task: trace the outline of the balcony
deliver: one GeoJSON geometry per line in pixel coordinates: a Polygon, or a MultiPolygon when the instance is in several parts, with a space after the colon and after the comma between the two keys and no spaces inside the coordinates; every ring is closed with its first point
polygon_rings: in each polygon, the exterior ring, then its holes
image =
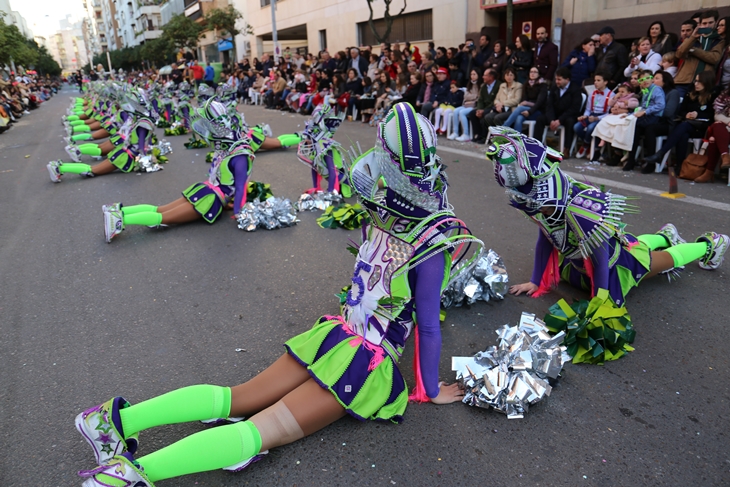
{"type": "Polygon", "coordinates": [[[160,7],[158,6],[142,6],[139,8],[139,12],[138,17],[142,15],[145,15],[150,16],[155,15],[159,16],[160,14],[160,7]]]}

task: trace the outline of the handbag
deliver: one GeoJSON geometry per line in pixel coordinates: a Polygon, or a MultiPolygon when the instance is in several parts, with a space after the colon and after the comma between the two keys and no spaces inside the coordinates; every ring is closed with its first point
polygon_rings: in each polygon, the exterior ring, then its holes
{"type": "Polygon", "coordinates": [[[679,178],[693,181],[705,172],[708,161],[708,157],[703,154],[691,154],[683,161],[680,172],[679,178]]]}

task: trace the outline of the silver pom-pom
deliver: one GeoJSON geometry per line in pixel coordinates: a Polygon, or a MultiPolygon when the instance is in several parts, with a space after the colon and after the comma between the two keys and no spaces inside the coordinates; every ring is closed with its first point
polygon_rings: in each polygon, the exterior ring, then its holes
{"type": "Polygon", "coordinates": [[[559,345],[566,335],[563,331],[551,337],[543,321],[528,313],[522,313],[520,325],[512,327],[505,325],[496,331],[499,343],[472,357],[452,357],[452,368],[456,373],[456,378],[465,389],[464,403],[473,406],[496,410],[507,415],[509,419],[523,418],[530,406],[549,396],[552,390],[551,382],[557,379],[565,362],[571,361],[564,348],[559,345]]]}
{"type": "Polygon", "coordinates": [[[317,191],[313,194],[304,193],[300,197],[296,205],[297,211],[307,211],[324,210],[330,206],[340,204],[343,200],[341,195],[334,191],[330,193],[328,192],[317,191]]]}
{"type": "Polygon", "coordinates": [[[138,156],[136,159],[136,171],[143,173],[148,173],[160,171],[164,168],[154,161],[152,155],[146,155],[142,156],[138,156]]]}
{"type": "Polygon", "coordinates": [[[502,300],[507,292],[508,276],[506,268],[502,259],[494,250],[490,249],[487,253],[480,256],[469,272],[465,272],[450,284],[444,292],[441,301],[443,308],[459,307],[465,304],[470,305],[479,300],[487,301],[494,300],[502,300]]]}
{"type": "MultiPolygon", "coordinates": [[[[153,150],[154,148],[158,148],[160,151],[160,156],[164,156],[173,152],[171,145],[172,144],[164,139],[160,140],[157,145],[152,146],[153,150]]],[[[177,125],[180,125],[179,122],[176,122],[177,125]]],[[[175,124],[173,124],[173,128],[175,128],[175,124]]]]}
{"type": "Polygon", "coordinates": [[[292,226],[299,221],[296,217],[296,211],[289,199],[278,198],[273,196],[262,202],[257,200],[245,204],[236,218],[240,229],[250,232],[254,231],[258,228],[264,228],[268,230],[284,227],[292,226]]]}

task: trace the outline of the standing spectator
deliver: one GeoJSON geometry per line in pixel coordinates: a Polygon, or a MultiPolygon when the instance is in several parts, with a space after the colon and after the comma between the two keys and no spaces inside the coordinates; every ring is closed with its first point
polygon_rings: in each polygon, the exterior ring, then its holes
{"type": "Polygon", "coordinates": [[[571,73],[571,82],[581,86],[583,85],[584,80],[589,79],[591,75],[596,69],[596,62],[594,41],[590,38],[586,38],[568,54],[562,66],[570,69],[571,73]]]}
{"type": "Polygon", "coordinates": [[[304,57],[297,51],[293,54],[292,63],[297,70],[302,69],[303,64],[304,66],[305,61],[304,57]]]}
{"type": "Polygon", "coordinates": [[[709,128],[705,138],[709,143],[706,153],[708,160],[706,168],[706,177],[700,177],[701,181],[695,180],[695,182],[709,182],[714,179],[714,171],[719,157],[721,160],[721,169],[730,169],[730,154],[728,153],[730,142],[730,89],[726,88],[715,101],[713,106],[715,111],[714,122],[709,128]]]}
{"type": "Polygon", "coordinates": [[[522,131],[523,123],[528,120],[535,120],[543,113],[547,99],[547,85],[541,77],[537,66],[534,66],[530,69],[528,81],[523,85],[522,99],[518,106],[513,109],[510,115],[503,125],[518,131],[522,131]]]}
{"type": "Polygon", "coordinates": [[[452,132],[448,140],[458,140],[463,142],[467,142],[472,139],[469,134],[469,122],[467,117],[475,108],[481,86],[480,70],[477,68],[471,68],[469,80],[465,89],[462,105],[454,110],[452,117],[452,132]],[[462,125],[462,135],[459,137],[459,125],[462,125]]]}
{"type": "Polygon", "coordinates": [[[496,97],[495,98],[492,111],[482,118],[482,123],[486,128],[494,126],[500,125],[507,120],[510,114],[510,110],[516,107],[520,102],[522,98],[522,84],[516,81],[516,73],[513,67],[507,66],[503,73],[503,81],[500,86],[496,97]]]}
{"type": "Polygon", "coordinates": [[[580,113],[582,102],[582,88],[577,84],[571,82],[571,73],[569,69],[565,67],[561,67],[556,70],[554,84],[550,88],[546,105],[546,113],[536,118],[535,133],[535,138],[540,139],[547,124],[551,131],[556,131],[560,126],[564,127],[565,133],[565,141],[571,142],[573,135],[573,128],[580,113]]]}
{"type": "Polygon", "coordinates": [[[204,77],[203,79],[205,83],[209,86],[213,88],[216,88],[216,84],[214,80],[215,76],[215,72],[213,67],[211,66],[210,62],[207,62],[206,65],[204,77]]]}
{"type": "Polygon", "coordinates": [[[651,46],[651,50],[661,55],[663,55],[669,52],[673,51],[673,42],[671,41],[671,37],[665,30],[663,22],[659,21],[654,21],[649,27],[647,31],[646,37],[649,38],[651,46]]]}
{"type": "Polygon", "coordinates": [[[485,69],[494,69],[497,74],[497,78],[501,77],[501,73],[507,60],[504,50],[505,45],[505,41],[501,39],[497,39],[494,43],[492,55],[485,61],[484,65],[485,69]]]}
{"type": "MultiPolygon", "coordinates": [[[[683,100],[679,110],[679,117],[682,121],[674,128],[660,150],[652,156],[646,159],[647,164],[655,163],[661,160],[667,152],[676,146],[675,161],[675,173],[680,173],[682,163],[687,155],[688,143],[689,138],[703,138],[714,117],[714,108],[712,102],[712,94],[714,86],[714,73],[710,71],[702,71],[695,77],[694,88],[683,100]]],[[[710,182],[714,174],[705,174],[698,177],[704,180],[695,182],[710,182]]]]}
{"type": "Polygon", "coordinates": [[[358,78],[368,75],[368,61],[360,55],[359,49],[354,47],[350,49],[350,59],[348,63],[348,69],[354,69],[356,72],[358,78]]]}
{"type": "MultiPolygon", "coordinates": [[[[462,80],[466,81],[471,70],[472,66],[474,66],[477,53],[477,49],[472,39],[467,39],[461,51],[458,55],[458,61],[459,69],[462,75],[462,80]]],[[[459,85],[463,87],[463,84],[459,85]]]]}
{"type": "Polygon", "coordinates": [[[716,30],[718,35],[725,40],[725,48],[723,56],[717,66],[716,84],[724,89],[730,85],[730,28],[730,17],[725,17],[718,21],[716,30]]]}
{"type": "Polygon", "coordinates": [[[196,87],[200,86],[203,80],[204,76],[204,70],[199,64],[197,60],[195,60],[190,68],[196,87]]]}
{"type": "Polygon", "coordinates": [[[435,59],[436,57],[436,53],[435,46],[434,42],[428,42],[428,51],[431,55],[431,59],[435,59]]]}
{"type": "Polygon", "coordinates": [[[674,47],[674,51],[687,39],[691,37],[694,31],[697,26],[697,22],[691,19],[688,19],[681,24],[680,29],[680,37],[678,43],[674,47]]]}
{"type": "Polygon", "coordinates": [[[475,52],[475,56],[472,64],[480,73],[484,68],[484,64],[491,55],[492,53],[491,40],[490,36],[486,34],[482,34],[479,39],[479,45],[475,52]]]}
{"type": "Polygon", "coordinates": [[[492,111],[495,99],[499,90],[501,84],[498,78],[498,74],[496,70],[492,68],[484,69],[482,78],[483,82],[479,94],[475,110],[469,113],[468,118],[472,125],[474,133],[472,141],[479,144],[484,144],[486,141],[487,132],[486,128],[482,123],[483,118],[492,111]]]}
{"type": "Polygon", "coordinates": [[[597,72],[594,76],[594,89],[587,101],[584,113],[578,117],[577,122],[574,126],[574,130],[578,138],[583,139],[583,144],[575,157],[580,158],[585,156],[590,145],[592,134],[599,121],[609,114],[609,103],[614,94],[607,87],[607,82],[603,73],[597,72]]]}
{"type": "Polygon", "coordinates": [[[615,32],[612,27],[607,26],[599,30],[600,40],[600,46],[597,50],[597,59],[596,71],[600,71],[606,74],[609,78],[608,86],[612,89],[623,79],[623,74],[622,70],[628,65],[628,56],[626,48],[622,45],[614,41],[615,32]]]}
{"type": "Polygon", "coordinates": [[[510,61],[510,66],[514,68],[516,75],[516,81],[521,84],[527,81],[529,70],[533,66],[534,55],[529,38],[525,35],[521,35],[515,38],[516,49],[510,61]]]}
{"type": "Polygon", "coordinates": [[[551,81],[558,66],[558,47],[548,39],[548,33],[546,27],[538,27],[535,34],[537,41],[534,50],[535,57],[534,64],[538,68],[540,75],[544,80],[551,81]]]}
{"type": "Polygon", "coordinates": [[[424,100],[420,113],[429,119],[432,110],[436,109],[440,104],[445,102],[450,89],[450,81],[448,78],[448,70],[440,66],[437,73],[437,81],[434,83],[430,93],[430,100],[424,100]]]}
{"type": "Polygon", "coordinates": [[[699,26],[693,31],[692,35],[681,44],[676,52],[677,57],[683,61],[675,78],[677,88],[683,96],[691,89],[691,85],[697,74],[707,70],[715,73],[715,68],[722,57],[726,41],[718,35],[714,28],[719,16],[717,10],[709,10],[702,13],[699,26]]]}
{"type": "Polygon", "coordinates": [[[183,74],[182,70],[180,70],[177,64],[173,63],[171,66],[172,70],[171,71],[170,78],[173,83],[175,83],[175,85],[179,85],[183,80],[183,74]]]}
{"type": "MultiPolygon", "coordinates": [[[[644,148],[643,153],[645,159],[650,157],[655,153],[656,147],[655,141],[658,136],[667,136],[673,129],[676,124],[675,117],[679,109],[680,103],[680,99],[679,92],[675,89],[673,78],[666,72],[657,72],[654,76],[654,84],[663,90],[665,97],[665,107],[662,115],[660,119],[657,123],[643,127],[644,141],[644,148]]],[[[655,164],[649,163],[645,163],[642,167],[641,172],[646,174],[655,172],[655,164]]],[[[632,148],[635,154],[636,148],[632,148]]]]}
{"type": "Polygon", "coordinates": [[[658,53],[652,50],[652,46],[650,38],[646,37],[642,37],[638,43],[638,54],[636,57],[632,57],[624,72],[624,77],[630,77],[631,73],[636,70],[645,71],[647,70],[652,72],[652,74],[659,70],[661,66],[662,56],[658,53]]]}

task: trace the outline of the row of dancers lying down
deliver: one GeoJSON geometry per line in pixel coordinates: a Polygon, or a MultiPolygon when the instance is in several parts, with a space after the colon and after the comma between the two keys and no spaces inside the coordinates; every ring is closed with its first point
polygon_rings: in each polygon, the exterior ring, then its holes
{"type": "MultiPolygon", "coordinates": [[[[445,288],[474,262],[484,245],[455,214],[447,198],[448,181],[436,147],[437,138],[432,124],[406,103],[395,104],[378,126],[375,147],[342,160],[346,183],[357,194],[370,215],[357,250],[351,286],[339,316],[323,315],[311,329],[286,341],[283,355],[254,379],[232,387],[205,384],[183,387],[133,405],[119,395],[80,413],[74,423],[92,450],[97,467],[81,472],[85,487],[117,485],[153,486],[158,481],[215,469],[240,470],[261,458],[270,449],[296,441],[319,430],[348,414],[360,420],[402,421],[409,400],[445,404],[460,401],[464,394],[457,385],[438,381],[441,340],[439,324],[440,297],[445,288]],[[140,455],[140,432],[159,426],[200,420],[208,425],[199,432],[154,452],[140,455]],[[410,393],[397,365],[408,339],[413,333],[416,343],[414,360],[415,386],[410,393]]],[[[709,231],[688,244],[670,223],[655,233],[635,236],[627,232],[621,216],[632,209],[626,198],[572,179],[560,169],[561,155],[537,141],[509,129],[494,126],[489,133],[486,156],[493,166],[493,179],[506,190],[511,205],[534,221],[539,229],[532,280],[512,287],[509,292],[536,296],[549,291],[561,279],[594,293],[606,288],[616,303],[623,306],[627,293],[649,276],[675,272],[694,261],[707,270],[719,268],[730,239],[725,235],[709,231]]],[[[214,147],[223,127],[229,130],[233,122],[221,120],[211,104],[203,106],[192,127],[214,147]]],[[[236,164],[231,156],[217,171],[219,179],[203,184],[209,188],[230,181],[232,189],[211,191],[224,202],[236,199],[236,164]]],[[[244,154],[246,170],[238,169],[239,178],[249,176],[251,153],[244,154]]],[[[114,204],[123,215],[127,207],[114,204]]]]}

